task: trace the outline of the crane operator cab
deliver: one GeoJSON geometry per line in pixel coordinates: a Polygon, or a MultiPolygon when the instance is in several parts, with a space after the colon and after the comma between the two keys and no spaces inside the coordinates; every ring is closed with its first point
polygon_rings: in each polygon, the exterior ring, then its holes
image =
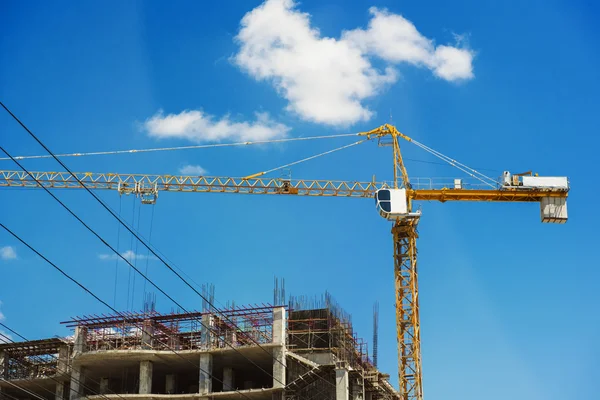
{"type": "Polygon", "coordinates": [[[412,218],[416,218],[420,217],[421,212],[409,212],[408,207],[408,199],[406,189],[397,189],[384,188],[376,190],[375,194],[376,206],[379,213],[382,217],[392,221],[399,219],[412,218]]]}

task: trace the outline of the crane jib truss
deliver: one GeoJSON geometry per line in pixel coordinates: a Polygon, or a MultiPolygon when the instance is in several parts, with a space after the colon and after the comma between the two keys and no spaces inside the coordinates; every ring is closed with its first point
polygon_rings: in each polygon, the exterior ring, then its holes
{"type": "MultiPolygon", "coordinates": [[[[83,189],[81,182],[90,189],[116,190],[123,194],[157,194],[162,191],[171,192],[241,193],[246,194],[290,194],[304,196],[373,198],[376,190],[387,186],[387,183],[331,180],[314,180],[271,178],[248,178],[165,175],[75,172],[76,179],[66,172],[31,172],[32,178],[25,172],[0,170],[0,187],[38,188],[42,185],[48,188],[61,189],[83,189]]],[[[439,189],[408,189],[408,195],[411,200],[448,201],[538,202],[545,197],[565,198],[569,194],[564,191],[558,191],[518,189],[465,189],[441,188],[439,189]]]]}
{"type": "Polygon", "coordinates": [[[408,213],[403,217],[394,219],[392,230],[394,245],[394,269],[397,337],[398,341],[398,367],[400,395],[403,400],[421,400],[423,396],[420,339],[418,277],[417,268],[417,227],[421,213],[411,213],[413,201],[537,202],[541,204],[549,199],[567,199],[569,189],[519,187],[496,184],[487,177],[409,138],[390,125],[384,125],[374,130],[358,134],[371,139],[378,139],[380,144],[393,146],[394,180],[390,183],[374,181],[370,182],[271,178],[260,178],[264,173],[255,174],[242,178],[169,175],[99,173],[87,172],[83,173],[51,172],[0,171],[0,187],[19,188],[88,189],[114,190],[122,194],[132,194],[140,197],[143,203],[152,204],[156,202],[159,192],[231,193],[244,194],[269,194],[326,197],[373,198],[378,190],[384,188],[404,188],[406,192],[408,213]],[[412,142],[453,165],[487,185],[483,190],[480,186],[466,187],[453,187],[449,185],[418,187],[411,185],[400,151],[399,139],[412,142]]]}

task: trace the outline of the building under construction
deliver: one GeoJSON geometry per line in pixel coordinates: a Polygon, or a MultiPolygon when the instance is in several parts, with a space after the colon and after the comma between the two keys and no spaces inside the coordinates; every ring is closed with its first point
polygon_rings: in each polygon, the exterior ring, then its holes
{"type": "Polygon", "coordinates": [[[398,394],[388,381],[389,376],[378,371],[368,353],[367,344],[356,336],[349,316],[327,294],[318,300],[291,297],[287,305],[230,306],[217,310],[207,306],[203,311],[180,313],[158,313],[151,307],[140,313],[127,312],[77,317],[62,323],[74,331],[69,337],[0,344],[0,399],[65,400],[85,397],[92,400],[141,399],[261,399],[318,400],[398,399],[398,394]]]}

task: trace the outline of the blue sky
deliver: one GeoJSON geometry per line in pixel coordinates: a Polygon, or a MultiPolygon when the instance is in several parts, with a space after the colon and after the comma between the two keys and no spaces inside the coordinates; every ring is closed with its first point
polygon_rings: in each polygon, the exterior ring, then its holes
{"type": "MultiPolygon", "coordinates": [[[[404,133],[495,178],[504,170],[568,176],[573,189],[569,199],[569,222],[565,225],[541,225],[536,204],[422,204],[419,251],[424,387],[427,398],[466,399],[504,399],[507,392],[515,399],[597,398],[600,367],[597,238],[596,182],[598,93],[600,89],[598,7],[583,1],[354,2],[305,0],[294,8],[259,1],[203,2],[115,2],[91,3],[4,2],[0,16],[0,97],[54,152],[76,152],[228,142],[255,137],[294,137],[359,132],[391,121],[404,133]]],[[[241,304],[272,301],[273,276],[285,277],[287,293],[317,295],[328,289],[352,316],[358,333],[370,342],[372,304],[380,301],[380,366],[397,383],[390,225],[376,214],[371,200],[177,194],[162,193],[154,209],[112,192],[101,192],[101,197],[139,231],[198,283],[215,283],[217,301],[241,304]]],[[[42,191],[0,190],[0,220],[106,300],[112,302],[117,267],[117,306],[121,309],[141,307],[143,285],[138,277],[134,285],[125,266],[103,256],[108,251],[42,191]]],[[[68,334],[58,323],[72,316],[107,311],[1,231],[0,298],[4,322],[31,339],[68,334]]],[[[209,175],[244,176],[352,142],[350,138],[234,149],[217,149],[64,159],[76,171],[177,174],[185,166],[202,167],[209,175]]],[[[142,256],[134,261],[188,308],[201,308],[201,301],[155,261],[143,259],[145,253],[87,193],[59,191],[57,195],[123,252],[131,251],[142,256]]],[[[294,178],[365,180],[392,178],[390,150],[368,143],[292,168],[294,178]]],[[[411,177],[453,177],[461,174],[407,143],[403,149],[411,177]]],[[[1,145],[16,156],[44,153],[5,113],[0,116],[1,145]]],[[[51,160],[31,160],[24,164],[31,170],[60,170],[51,160]]],[[[158,296],[158,309],[169,312],[174,306],[158,296]]],[[[0,161],[1,170],[18,169],[10,162],[0,161]]]]}

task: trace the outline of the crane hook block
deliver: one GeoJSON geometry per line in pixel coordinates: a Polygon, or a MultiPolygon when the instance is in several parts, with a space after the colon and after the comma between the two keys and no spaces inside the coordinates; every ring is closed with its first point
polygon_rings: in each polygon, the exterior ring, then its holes
{"type": "Polygon", "coordinates": [[[384,188],[376,190],[375,194],[376,206],[379,213],[383,218],[394,221],[398,219],[412,218],[416,218],[420,217],[420,212],[412,213],[409,210],[407,193],[406,189],[395,189],[384,188]]]}

